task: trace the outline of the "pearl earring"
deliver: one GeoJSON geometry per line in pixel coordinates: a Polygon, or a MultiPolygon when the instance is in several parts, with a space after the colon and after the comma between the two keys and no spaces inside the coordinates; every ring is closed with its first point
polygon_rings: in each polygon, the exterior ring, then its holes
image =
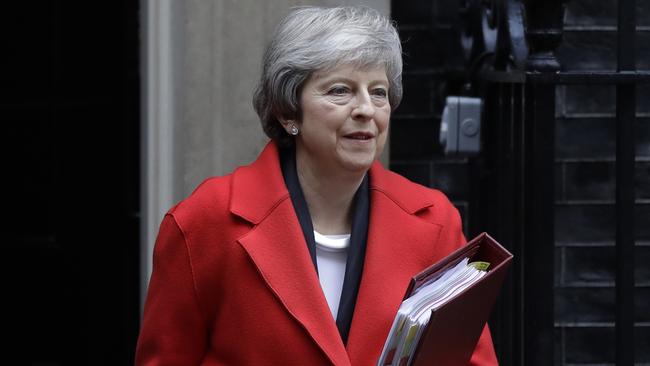
{"type": "Polygon", "coordinates": [[[294,136],[298,135],[299,134],[299,130],[297,126],[295,124],[291,124],[291,126],[289,128],[289,133],[294,136]]]}

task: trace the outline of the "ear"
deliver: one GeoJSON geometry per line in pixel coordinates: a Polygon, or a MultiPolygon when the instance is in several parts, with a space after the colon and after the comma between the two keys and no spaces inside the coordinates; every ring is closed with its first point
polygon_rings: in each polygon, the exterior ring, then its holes
{"type": "Polygon", "coordinates": [[[292,119],[282,118],[284,117],[279,117],[278,119],[282,126],[288,134],[289,132],[290,126],[295,125],[297,125],[296,121],[292,119]]]}

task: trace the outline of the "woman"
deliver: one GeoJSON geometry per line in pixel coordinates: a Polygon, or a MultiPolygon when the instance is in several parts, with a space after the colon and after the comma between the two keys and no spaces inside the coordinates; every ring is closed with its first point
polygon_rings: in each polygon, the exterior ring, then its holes
{"type": "MultiPolygon", "coordinates": [[[[465,243],[457,211],[442,193],[413,183],[384,169],[376,160],[385,145],[391,111],[401,100],[401,49],[398,35],[391,22],[372,9],[347,7],[326,9],[309,7],[294,10],[281,22],[264,56],[262,77],[253,101],[265,131],[272,140],[255,162],[226,176],[208,179],[188,198],[170,210],[162,222],[154,253],[154,265],[137,352],[138,365],[373,365],[378,358],[410,277],[465,243]]],[[[471,365],[497,364],[489,333],[486,327],[472,358],[471,365]]]]}

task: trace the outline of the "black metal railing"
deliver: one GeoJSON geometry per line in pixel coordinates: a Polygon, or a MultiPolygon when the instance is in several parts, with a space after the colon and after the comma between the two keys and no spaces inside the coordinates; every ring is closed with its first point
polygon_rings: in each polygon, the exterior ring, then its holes
{"type": "MultiPolygon", "coordinates": [[[[635,231],[634,226],[634,182],[635,146],[634,131],[636,111],[636,83],[617,83],[616,112],[617,117],[616,164],[616,282],[616,364],[625,366],[634,364],[634,266],[629,264],[634,262],[635,231]]],[[[635,50],[636,46],[636,20],[635,14],[636,8],[634,0],[618,0],[618,51],[617,74],[635,72],[636,66],[635,50]]]]}
{"type": "Polygon", "coordinates": [[[555,127],[556,86],[572,84],[616,85],[616,342],[615,361],[617,365],[634,365],[634,323],[634,208],[636,88],[639,83],[650,83],[650,72],[636,71],[636,25],[634,0],[618,0],[618,67],[616,71],[563,71],[555,53],[562,41],[565,0],[491,0],[461,0],[459,24],[467,59],[467,76],[473,87],[472,92],[484,99],[484,153],[473,161],[473,189],[470,202],[470,231],[490,231],[515,253],[515,263],[491,324],[502,365],[551,365],[557,362],[554,358],[554,301],[555,127]]]}

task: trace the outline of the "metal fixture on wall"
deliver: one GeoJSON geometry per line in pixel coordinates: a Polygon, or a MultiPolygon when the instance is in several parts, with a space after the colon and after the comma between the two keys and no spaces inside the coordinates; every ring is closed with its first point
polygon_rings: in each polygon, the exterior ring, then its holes
{"type": "Polygon", "coordinates": [[[480,151],[481,127],[481,120],[482,100],[478,98],[455,96],[450,96],[446,98],[446,104],[443,113],[441,122],[439,140],[444,149],[445,155],[461,155],[466,156],[478,154],[480,151]]]}

